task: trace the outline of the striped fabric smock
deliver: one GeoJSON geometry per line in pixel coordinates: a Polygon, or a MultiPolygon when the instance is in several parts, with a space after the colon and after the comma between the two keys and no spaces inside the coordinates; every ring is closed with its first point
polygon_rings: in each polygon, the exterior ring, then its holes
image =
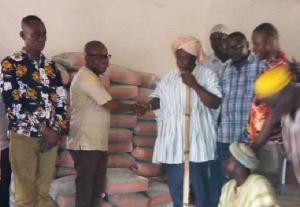
{"type": "Polygon", "coordinates": [[[218,142],[225,143],[232,143],[241,139],[243,135],[244,127],[248,119],[248,114],[252,99],[254,95],[254,83],[261,72],[263,68],[263,63],[257,59],[253,53],[250,53],[245,64],[241,68],[237,68],[233,63],[232,60],[228,60],[220,71],[220,84],[223,98],[221,106],[221,114],[220,123],[218,129],[218,142]]]}
{"type": "Polygon", "coordinates": [[[275,207],[279,206],[277,203],[276,197],[273,189],[271,185],[265,177],[255,174],[251,174],[247,179],[240,187],[236,187],[236,181],[233,179],[229,181],[223,186],[218,207],[275,207]]]}
{"type": "MultiPolygon", "coordinates": [[[[154,149],[153,162],[157,163],[178,164],[183,163],[184,157],[185,116],[185,108],[186,86],[182,81],[180,74],[180,70],[176,69],[168,73],[160,82],[154,92],[148,98],[160,98],[160,109],[155,111],[158,128],[158,134],[154,149]]],[[[191,109],[190,122],[190,161],[195,162],[203,162],[215,159],[216,153],[216,143],[217,133],[216,135],[217,118],[219,114],[219,110],[211,109],[204,105],[195,90],[191,89],[191,94],[190,105],[191,109]]],[[[213,71],[205,67],[199,65],[195,67],[192,73],[198,83],[208,91],[216,96],[221,97],[221,94],[217,76],[213,71]]]]}

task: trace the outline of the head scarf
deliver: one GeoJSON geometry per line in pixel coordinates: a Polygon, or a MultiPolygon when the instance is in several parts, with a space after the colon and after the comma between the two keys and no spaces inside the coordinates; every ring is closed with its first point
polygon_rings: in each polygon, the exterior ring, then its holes
{"type": "Polygon", "coordinates": [[[261,75],[259,77],[256,81],[254,87],[255,93],[257,98],[265,98],[275,94],[285,88],[292,79],[293,78],[291,73],[289,69],[281,66],[282,67],[278,67],[270,69],[265,72],[261,75]]]}
{"type": "Polygon", "coordinates": [[[172,42],[171,47],[172,52],[175,53],[177,50],[182,49],[186,52],[192,55],[197,57],[197,61],[198,63],[201,61],[205,58],[205,54],[203,50],[201,42],[196,38],[192,36],[183,36],[185,37],[180,37],[176,39],[176,40],[172,42]]]}
{"type": "Polygon", "coordinates": [[[247,168],[251,169],[255,169],[258,165],[258,159],[257,159],[255,154],[251,148],[247,145],[244,143],[233,142],[229,147],[229,149],[234,158],[247,168]]]}
{"type": "Polygon", "coordinates": [[[218,24],[214,26],[211,30],[210,35],[212,35],[214,33],[222,33],[227,35],[229,34],[229,30],[227,26],[223,24],[218,24]]]}

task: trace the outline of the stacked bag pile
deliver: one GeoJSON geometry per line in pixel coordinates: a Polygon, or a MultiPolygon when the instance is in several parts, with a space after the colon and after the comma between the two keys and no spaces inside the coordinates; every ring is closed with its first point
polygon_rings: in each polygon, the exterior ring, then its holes
{"type": "MultiPolygon", "coordinates": [[[[167,206],[171,201],[171,197],[165,180],[163,179],[164,175],[161,165],[151,163],[153,153],[153,149],[157,133],[157,128],[153,111],[146,113],[142,118],[132,113],[111,113],[111,127],[109,135],[109,153],[107,177],[106,198],[105,207],[115,206],[124,207],[138,207],[167,206]]],[[[149,95],[156,86],[159,79],[155,74],[139,72],[114,65],[111,65],[101,79],[113,99],[128,103],[139,101],[147,102],[149,95]]],[[[71,155],[66,148],[66,141],[67,137],[65,136],[60,143],[57,162],[56,164],[57,170],[54,176],[55,178],[50,187],[50,195],[58,207],[65,207],[75,206],[75,181],[76,173],[71,155]]],[[[62,75],[65,80],[71,81],[76,73],[85,63],[83,52],[70,52],[57,55],[53,57],[62,75]]],[[[67,118],[70,119],[70,111],[68,107],[67,114],[67,118]]]]}

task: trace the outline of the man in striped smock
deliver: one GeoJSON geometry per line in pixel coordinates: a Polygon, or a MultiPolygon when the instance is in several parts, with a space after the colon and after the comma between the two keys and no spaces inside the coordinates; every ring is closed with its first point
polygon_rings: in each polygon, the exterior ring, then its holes
{"type": "Polygon", "coordinates": [[[231,180],[229,181],[223,186],[219,204],[218,207],[274,207],[278,206],[275,194],[271,185],[266,178],[260,175],[255,174],[251,174],[250,170],[254,169],[258,166],[258,161],[254,153],[250,147],[243,143],[234,142],[230,145],[228,154],[226,159],[223,164],[223,168],[227,175],[231,180]]]}
{"type": "Polygon", "coordinates": [[[218,108],[221,101],[221,94],[217,76],[213,71],[205,67],[195,64],[203,58],[204,54],[199,40],[193,37],[181,37],[172,43],[172,51],[176,57],[177,68],[169,72],[161,81],[155,90],[150,96],[150,102],[144,106],[148,110],[155,110],[158,127],[158,135],[154,150],[153,163],[165,163],[168,180],[168,184],[174,205],[174,207],[181,207],[183,202],[184,144],[185,126],[186,86],[191,87],[190,110],[190,135],[189,139],[190,145],[190,178],[195,198],[195,203],[197,207],[202,207],[209,206],[208,202],[209,196],[208,197],[209,190],[207,174],[208,166],[208,161],[212,160],[216,158],[216,143],[217,135],[216,133],[217,119],[219,112],[218,108]]]}

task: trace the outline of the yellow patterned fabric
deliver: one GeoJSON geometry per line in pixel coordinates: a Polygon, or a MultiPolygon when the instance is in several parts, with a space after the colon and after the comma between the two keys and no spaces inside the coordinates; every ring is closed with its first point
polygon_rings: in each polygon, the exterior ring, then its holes
{"type": "Polygon", "coordinates": [[[284,67],[276,67],[278,68],[269,69],[258,78],[255,83],[255,93],[257,98],[262,99],[260,98],[265,98],[275,94],[276,93],[283,89],[292,79],[292,75],[289,69],[284,67]]]}
{"type": "Polygon", "coordinates": [[[277,203],[276,197],[273,189],[271,185],[264,176],[255,174],[251,174],[247,179],[240,187],[236,187],[236,181],[233,179],[229,181],[222,187],[222,191],[218,207],[275,207],[279,206],[277,203]]]}

